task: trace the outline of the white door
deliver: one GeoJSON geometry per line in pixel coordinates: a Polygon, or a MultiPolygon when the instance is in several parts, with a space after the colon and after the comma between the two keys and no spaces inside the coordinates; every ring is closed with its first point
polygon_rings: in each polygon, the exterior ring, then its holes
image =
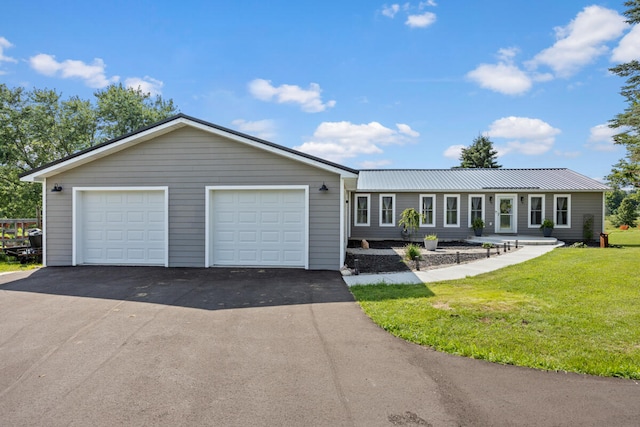
{"type": "Polygon", "coordinates": [[[285,267],[307,267],[307,214],[305,190],[298,189],[292,190],[276,189],[278,190],[212,190],[210,197],[210,264],[224,266],[262,266],[285,267]]]}
{"type": "Polygon", "coordinates": [[[496,206],[496,233],[515,233],[517,230],[516,200],[516,196],[512,195],[497,195],[496,198],[497,201],[496,206]]]}
{"type": "Polygon", "coordinates": [[[77,215],[76,264],[139,265],[166,265],[167,234],[166,225],[166,199],[164,190],[150,191],[81,191],[77,199],[79,205],[76,209],[77,215]]]}

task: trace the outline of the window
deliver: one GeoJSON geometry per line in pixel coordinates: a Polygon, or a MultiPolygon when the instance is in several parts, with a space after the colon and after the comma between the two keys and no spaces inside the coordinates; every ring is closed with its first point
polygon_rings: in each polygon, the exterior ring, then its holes
{"type": "Polygon", "coordinates": [[[435,208],[436,210],[435,201],[435,195],[420,195],[420,212],[422,216],[420,227],[435,227],[435,208]]]}
{"type": "Polygon", "coordinates": [[[369,213],[370,205],[370,195],[366,194],[367,195],[356,195],[355,200],[355,214],[354,212],[356,226],[370,226],[370,217],[369,213]]]}
{"type": "Polygon", "coordinates": [[[484,220],[484,195],[469,195],[469,227],[472,227],[473,220],[477,218],[484,220]]]}
{"type": "Polygon", "coordinates": [[[444,198],[445,203],[444,210],[444,215],[445,219],[444,226],[447,227],[459,227],[460,219],[459,203],[460,195],[445,195],[444,198]]]}
{"type": "Polygon", "coordinates": [[[539,228],[545,218],[544,217],[544,210],[545,212],[544,203],[544,196],[537,196],[529,195],[529,222],[528,226],[531,228],[539,228]]]}
{"type": "Polygon", "coordinates": [[[381,194],[380,197],[380,209],[379,226],[395,226],[395,211],[394,207],[395,203],[395,195],[381,194]]]}
{"type": "Polygon", "coordinates": [[[571,226],[570,219],[571,215],[570,210],[570,195],[554,195],[555,227],[562,228],[568,228],[571,226]]]}

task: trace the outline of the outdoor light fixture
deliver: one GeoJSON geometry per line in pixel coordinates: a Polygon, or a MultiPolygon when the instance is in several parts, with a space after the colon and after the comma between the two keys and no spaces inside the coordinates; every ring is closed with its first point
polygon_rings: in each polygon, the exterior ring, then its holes
{"type": "Polygon", "coordinates": [[[521,196],[520,199],[521,203],[524,203],[524,196],[521,196]]]}
{"type": "Polygon", "coordinates": [[[490,203],[493,203],[493,196],[490,196],[489,199],[490,203]]]}
{"type": "Polygon", "coordinates": [[[51,191],[54,192],[62,192],[63,189],[62,186],[61,186],[56,183],[53,187],[51,191]]]}
{"type": "Polygon", "coordinates": [[[325,183],[323,182],[322,186],[318,189],[320,190],[318,191],[325,192],[329,190],[325,183]]]}

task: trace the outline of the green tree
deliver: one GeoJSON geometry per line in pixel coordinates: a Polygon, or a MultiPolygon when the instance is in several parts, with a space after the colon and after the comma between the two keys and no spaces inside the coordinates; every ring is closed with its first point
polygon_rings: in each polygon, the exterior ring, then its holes
{"type": "Polygon", "coordinates": [[[34,217],[41,203],[41,186],[19,182],[19,174],[28,171],[96,144],[130,132],[177,113],[172,100],[164,102],[160,96],[152,100],[150,95],[118,85],[114,85],[95,93],[96,103],[76,97],[63,100],[61,94],[54,90],[40,89],[8,88],[4,83],[0,85],[0,218],[34,217]]]}
{"type": "Polygon", "coordinates": [[[636,200],[631,197],[628,197],[623,200],[618,209],[617,218],[617,222],[621,225],[627,225],[630,227],[635,227],[638,214],[637,210],[638,204],[636,200]]]}
{"type": "Polygon", "coordinates": [[[107,140],[122,136],[176,114],[177,110],[172,100],[163,100],[161,96],[152,97],[150,93],[144,93],[140,88],[136,89],[126,88],[120,84],[111,85],[105,89],[94,93],[97,101],[96,112],[98,119],[98,131],[100,139],[107,140]]]}
{"type": "Polygon", "coordinates": [[[626,191],[619,189],[613,189],[615,190],[605,193],[605,205],[608,216],[610,213],[615,215],[620,204],[628,194],[626,191]]]}
{"type": "Polygon", "coordinates": [[[493,149],[493,144],[487,136],[479,135],[470,146],[462,149],[460,159],[461,161],[460,168],[500,168],[503,167],[496,162],[498,152],[493,149]]]}
{"type": "MultiPolygon", "coordinates": [[[[611,174],[606,177],[612,185],[619,187],[633,186],[640,189],[640,61],[633,60],[628,62],[609,69],[615,74],[627,79],[620,93],[626,100],[628,105],[624,112],[617,115],[609,123],[610,127],[622,131],[613,137],[615,143],[625,146],[627,151],[625,159],[621,159],[617,164],[613,166],[611,174]]],[[[629,8],[624,12],[629,24],[640,24],[640,0],[629,0],[623,4],[629,8]]]]}

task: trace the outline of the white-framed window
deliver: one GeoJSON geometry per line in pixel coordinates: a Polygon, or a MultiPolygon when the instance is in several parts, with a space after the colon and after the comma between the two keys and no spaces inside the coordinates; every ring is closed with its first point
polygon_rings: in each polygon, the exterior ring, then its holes
{"type": "Polygon", "coordinates": [[[379,226],[384,227],[391,226],[395,226],[395,194],[380,194],[379,213],[379,226]]]}
{"type": "Polygon", "coordinates": [[[448,195],[444,194],[444,227],[460,227],[460,195],[448,195]]]}
{"type": "Polygon", "coordinates": [[[355,217],[354,226],[370,226],[370,194],[356,194],[354,201],[354,219],[355,217]]]}
{"type": "Polygon", "coordinates": [[[539,228],[545,218],[545,195],[528,195],[528,228],[539,228]]]}
{"type": "Polygon", "coordinates": [[[469,212],[468,219],[469,223],[468,226],[472,228],[472,223],[475,218],[479,218],[485,221],[485,195],[471,194],[469,196],[469,212]]]}
{"type": "Polygon", "coordinates": [[[419,197],[420,214],[422,215],[421,220],[420,227],[435,227],[436,211],[436,199],[435,194],[421,194],[419,197]]]}
{"type": "Polygon", "coordinates": [[[571,195],[559,194],[554,196],[554,219],[556,228],[571,228],[571,195]]]}

